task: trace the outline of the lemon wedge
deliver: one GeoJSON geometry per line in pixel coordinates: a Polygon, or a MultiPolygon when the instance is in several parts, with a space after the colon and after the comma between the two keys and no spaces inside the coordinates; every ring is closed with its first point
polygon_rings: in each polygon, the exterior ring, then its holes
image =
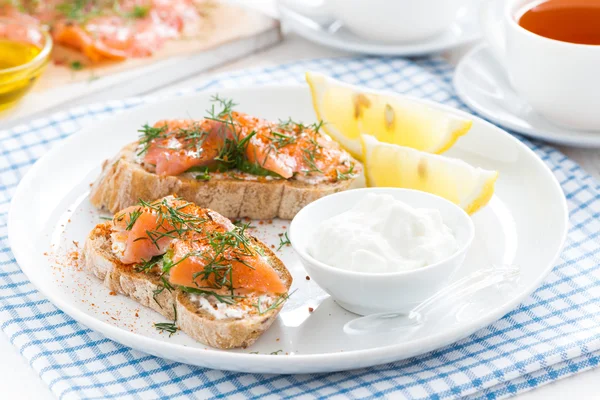
{"type": "Polygon", "coordinates": [[[336,140],[357,159],[362,160],[361,133],[373,135],[380,141],[409,147],[423,151],[440,154],[450,148],[460,137],[468,132],[472,125],[472,121],[435,108],[423,102],[405,96],[370,92],[315,72],[306,72],[306,79],[311,91],[314,108],[318,118],[325,122],[323,129],[336,140]]]}
{"type": "Polygon", "coordinates": [[[376,138],[370,135],[362,135],[365,150],[364,157],[365,174],[368,186],[409,188],[423,191],[438,195],[460,206],[469,214],[473,214],[488,203],[492,196],[498,175],[498,171],[491,171],[472,166],[461,160],[424,152],[398,145],[379,142],[376,138]]]}

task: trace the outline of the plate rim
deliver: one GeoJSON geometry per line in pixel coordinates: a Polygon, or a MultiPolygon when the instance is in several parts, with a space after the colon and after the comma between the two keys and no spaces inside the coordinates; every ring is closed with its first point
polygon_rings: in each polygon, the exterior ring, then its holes
{"type": "Polygon", "coordinates": [[[476,41],[482,37],[481,31],[467,36],[461,39],[450,43],[445,44],[436,43],[435,38],[418,44],[374,44],[348,43],[336,38],[329,40],[324,38],[331,38],[331,35],[318,35],[317,32],[313,32],[288,14],[294,11],[281,0],[277,0],[277,5],[282,24],[288,23],[292,28],[290,29],[300,36],[310,41],[332,49],[347,51],[356,54],[366,54],[384,56],[419,56],[437,53],[455,48],[464,44],[476,41]]]}
{"type": "MultiPolygon", "coordinates": [[[[486,43],[481,43],[468,51],[461,59],[456,67],[452,81],[457,95],[469,108],[501,127],[532,138],[546,142],[583,148],[590,148],[588,147],[600,148],[600,132],[595,135],[598,137],[592,137],[593,132],[584,132],[591,136],[580,136],[582,131],[570,130],[556,126],[564,133],[544,133],[544,130],[537,130],[533,127],[529,128],[516,125],[508,121],[497,118],[493,112],[477,103],[467,93],[463,84],[465,74],[464,70],[468,61],[473,58],[476,53],[483,52],[489,53],[489,45],[486,43]]],[[[515,116],[523,121],[520,117],[515,116]]]]}
{"type": "MultiPolygon", "coordinates": [[[[21,180],[11,200],[8,216],[8,236],[11,249],[20,268],[34,286],[59,309],[89,328],[125,346],[160,357],[209,368],[215,368],[206,364],[241,362],[240,368],[217,368],[225,370],[255,373],[274,373],[278,374],[334,372],[385,364],[423,354],[459,341],[498,320],[512,310],[535,290],[548,275],[553,268],[564,247],[569,227],[569,216],[566,198],[555,175],[538,155],[512,135],[482,118],[451,106],[433,101],[412,96],[407,97],[458,115],[476,120],[501,134],[531,157],[540,166],[560,195],[560,203],[564,218],[564,226],[560,244],[549,263],[532,283],[503,306],[491,311],[479,320],[469,322],[442,333],[428,336],[422,339],[403,342],[381,347],[349,351],[312,354],[297,354],[275,357],[269,354],[240,353],[210,348],[189,347],[184,345],[162,341],[120,328],[86,313],[71,305],[69,301],[53,295],[42,279],[34,273],[35,265],[31,266],[25,251],[27,245],[18,245],[14,226],[16,225],[18,204],[30,182],[35,180],[36,172],[44,167],[51,155],[57,153],[88,131],[97,129],[98,125],[107,120],[122,118],[158,103],[189,100],[214,92],[217,88],[209,88],[192,94],[169,96],[159,100],[150,98],[138,106],[84,125],[81,129],[60,141],[34,163],[21,180]],[[184,362],[177,354],[193,354],[194,363],[190,361],[188,356],[184,362]],[[427,351],[406,351],[410,347],[428,347],[427,351]],[[292,372],[298,370],[297,365],[302,365],[301,372],[292,372]],[[311,367],[307,368],[305,363],[310,363],[311,367]],[[165,352],[173,355],[166,357],[165,352]],[[155,348],[164,350],[158,352],[155,348]]],[[[307,89],[306,84],[271,84],[267,85],[251,85],[232,88],[218,88],[219,91],[249,91],[265,89],[274,89],[284,91],[307,89]]],[[[379,93],[395,93],[391,91],[368,90],[379,93]]]]}

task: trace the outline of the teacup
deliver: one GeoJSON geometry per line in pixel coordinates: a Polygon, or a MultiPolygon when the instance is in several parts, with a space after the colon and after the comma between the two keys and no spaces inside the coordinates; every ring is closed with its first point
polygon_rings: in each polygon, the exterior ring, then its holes
{"type": "Polygon", "coordinates": [[[522,27],[518,21],[527,11],[545,2],[537,0],[492,0],[482,10],[481,26],[484,30],[485,37],[498,61],[505,67],[512,85],[518,94],[526,100],[534,110],[550,121],[560,126],[577,130],[600,131],[600,112],[598,108],[600,97],[600,45],[580,44],[551,39],[532,32],[522,27]]]}
{"type": "Polygon", "coordinates": [[[468,1],[464,0],[324,0],[318,5],[306,4],[306,0],[281,0],[288,6],[306,15],[319,20],[340,20],[348,30],[363,38],[378,42],[413,42],[423,40],[437,35],[448,29],[455,20],[459,9],[468,1]]]}

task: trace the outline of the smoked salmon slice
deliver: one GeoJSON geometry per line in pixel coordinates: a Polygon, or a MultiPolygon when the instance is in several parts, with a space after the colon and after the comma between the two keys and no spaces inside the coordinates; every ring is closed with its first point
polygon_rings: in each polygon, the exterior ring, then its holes
{"type": "Polygon", "coordinates": [[[0,16],[7,16],[34,23],[48,25],[51,29],[55,43],[78,50],[95,63],[107,60],[119,61],[132,57],[147,57],[152,55],[169,40],[179,38],[185,34],[191,36],[199,33],[203,22],[201,1],[195,0],[123,0],[119,1],[109,0],[84,1],[46,0],[44,1],[28,1],[6,2],[0,5],[0,16]]]}
{"type": "Polygon", "coordinates": [[[109,60],[120,61],[126,59],[127,55],[125,51],[106,46],[102,41],[93,39],[92,36],[79,26],[68,23],[56,25],[53,30],[53,38],[56,43],[62,44],[80,51],[88,57],[92,62],[98,62],[104,59],[109,60]]]}
{"type": "Polygon", "coordinates": [[[144,152],[144,163],[155,166],[155,173],[159,175],[178,175],[193,167],[209,166],[215,164],[215,160],[219,155],[226,139],[232,139],[234,135],[233,131],[227,125],[217,121],[209,120],[196,121],[192,120],[158,121],[152,128],[145,128],[145,133],[153,138],[147,144],[147,148],[144,152]]]}
{"type": "MultiPolygon", "coordinates": [[[[191,242],[177,242],[174,246],[174,250],[172,258],[174,265],[170,270],[169,282],[173,284],[190,287],[207,288],[222,288],[231,286],[237,289],[244,289],[267,293],[285,293],[287,289],[277,272],[256,252],[247,252],[239,247],[230,247],[223,253],[219,253],[211,246],[205,243],[191,242]]],[[[221,236],[228,234],[221,232],[221,236]]]]}
{"type": "Polygon", "coordinates": [[[152,203],[143,203],[126,209],[116,214],[113,220],[113,251],[124,264],[138,264],[148,262],[154,257],[164,255],[162,266],[170,284],[201,289],[211,288],[217,290],[244,290],[265,293],[285,293],[287,289],[285,283],[243,231],[231,223],[228,219],[213,211],[205,209],[177,198],[170,196],[152,203]]]}
{"type": "Polygon", "coordinates": [[[115,216],[113,222],[118,231],[120,239],[125,238],[125,248],[121,255],[121,261],[126,264],[148,260],[155,256],[163,254],[166,250],[173,239],[166,235],[174,229],[170,222],[160,218],[157,213],[142,207],[134,206],[126,209],[115,216]],[[155,232],[153,235],[147,232],[155,232]]]}
{"type": "Polygon", "coordinates": [[[144,164],[151,167],[156,174],[173,176],[181,174],[197,166],[212,166],[219,165],[219,170],[234,169],[256,175],[270,175],[281,178],[288,179],[298,176],[316,177],[321,180],[334,181],[345,175],[358,173],[360,168],[347,152],[320,130],[321,124],[305,125],[291,121],[281,121],[277,123],[231,110],[232,102],[219,101],[228,105],[226,111],[219,114],[213,113],[205,119],[160,121],[151,128],[146,126],[141,131],[139,154],[144,154],[144,164]]]}

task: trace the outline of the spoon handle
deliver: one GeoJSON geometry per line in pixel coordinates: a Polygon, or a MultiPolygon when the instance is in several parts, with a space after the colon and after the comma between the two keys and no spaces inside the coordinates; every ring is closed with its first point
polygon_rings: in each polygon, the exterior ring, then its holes
{"type": "Polygon", "coordinates": [[[409,313],[391,312],[379,313],[357,318],[348,322],[344,327],[345,332],[352,335],[386,331],[393,331],[422,325],[430,313],[441,306],[447,307],[459,301],[469,297],[481,290],[500,283],[516,283],[520,274],[520,269],[514,265],[481,269],[447,286],[414,308],[409,313]]]}

